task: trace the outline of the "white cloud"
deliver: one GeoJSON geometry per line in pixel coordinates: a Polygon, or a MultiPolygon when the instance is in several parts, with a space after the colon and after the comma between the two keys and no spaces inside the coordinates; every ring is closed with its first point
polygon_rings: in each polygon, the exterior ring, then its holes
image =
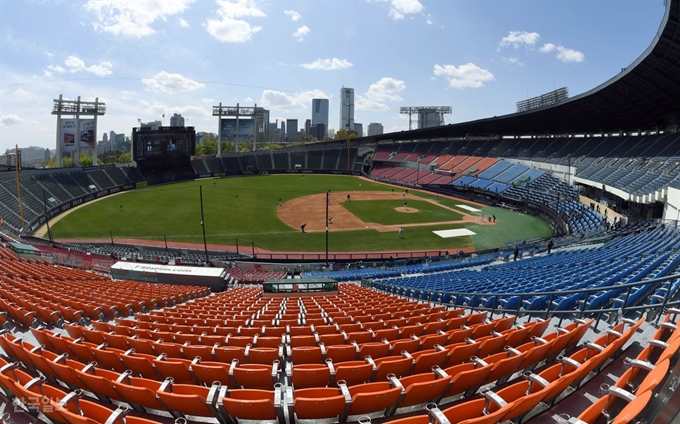
{"type": "Polygon", "coordinates": [[[186,28],[190,28],[190,26],[188,22],[184,19],[180,17],[177,20],[178,23],[181,27],[186,28]]]}
{"type": "Polygon", "coordinates": [[[215,104],[216,102],[216,100],[211,98],[201,98],[201,101],[207,103],[215,104]]]}
{"type": "Polygon", "coordinates": [[[539,33],[534,32],[520,31],[510,31],[506,37],[503,37],[499,43],[499,47],[507,47],[511,46],[517,49],[522,46],[534,46],[538,41],[540,37],[539,33]]]}
{"type": "Polygon", "coordinates": [[[48,57],[53,57],[54,55],[55,54],[48,52],[50,51],[44,51],[45,55],[48,57]]]}
{"type": "Polygon", "coordinates": [[[76,56],[70,55],[64,62],[65,68],[59,65],[47,65],[48,70],[44,71],[44,75],[48,77],[52,77],[52,72],[61,73],[69,72],[70,73],[74,73],[82,71],[91,73],[100,76],[107,76],[112,74],[113,63],[107,61],[103,61],[98,64],[87,66],[84,61],[76,56]]]}
{"type": "Polygon", "coordinates": [[[333,58],[331,59],[319,59],[315,61],[310,63],[302,64],[301,66],[307,69],[314,70],[337,70],[348,69],[354,65],[346,59],[341,59],[333,58]]]}
{"type": "Polygon", "coordinates": [[[4,126],[3,127],[17,124],[25,122],[27,120],[15,114],[10,114],[8,115],[4,115],[0,116],[0,126],[4,126]]]}
{"type": "Polygon", "coordinates": [[[420,13],[424,10],[424,6],[417,0],[391,0],[390,4],[389,17],[395,20],[399,20],[403,19],[406,15],[411,14],[416,14],[420,13]]]}
{"type": "Polygon", "coordinates": [[[285,15],[289,16],[292,21],[298,21],[301,17],[301,15],[297,12],[293,10],[285,10],[284,13],[285,15]]]}
{"type": "Polygon", "coordinates": [[[390,107],[386,104],[374,101],[367,98],[362,95],[357,95],[355,101],[355,109],[363,111],[389,111],[390,107]]]}
{"type": "Polygon", "coordinates": [[[150,90],[173,94],[192,91],[206,86],[204,84],[178,74],[172,74],[165,71],[161,71],[150,79],[143,78],[142,81],[147,87],[150,90]]]}
{"type": "Polygon", "coordinates": [[[164,119],[161,117],[164,113],[167,120],[174,113],[179,113],[186,119],[192,118],[193,119],[207,118],[211,116],[211,111],[209,111],[203,107],[191,105],[180,105],[174,104],[170,105],[155,101],[151,102],[142,100],[140,103],[144,110],[140,115],[155,117],[152,119],[164,119]]]}
{"type": "Polygon", "coordinates": [[[503,61],[505,61],[505,62],[521,66],[525,65],[517,58],[513,57],[503,57],[503,61]]]}
{"type": "Polygon", "coordinates": [[[36,93],[30,92],[22,88],[16,88],[12,93],[12,97],[15,99],[23,101],[34,101],[38,99],[40,98],[34,94],[36,93]]]}
{"type": "Polygon", "coordinates": [[[399,93],[405,90],[406,86],[404,81],[389,77],[384,77],[375,83],[371,84],[366,92],[362,95],[356,95],[355,108],[358,110],[372,110],[385,111],[390,110],[390,106],[385,103],[390,102],[397,102],[403,100],[399,93]]]}
{"type": "Polygon", "coordinates": [[[257,5],[254,0],[215,0],[220,8],[217,12],[219,18],[213,19],[208,19],[204,25],[208,33],[220,42],[227,43],[243,43],[251,40],[254,34],[260,31],[262,28],[258,26],[251,26],[251,24],[240,18],[257,17],[266,17],[266,15],[257,5]]]}
{"type": "Polygon", "coordinates": [[[121,92],[120,90],[119,98],[123,100],[127,100],[132,98],[132,97],[137,95],[137,92],[130,90],[122,90],[121,92]]]}
{"type": "Polygon", "coordinates": [[[66,69],[58,65],[48,65],[48,67],[47,68],[52,71],[59,73],[63,73],[66,72],[66,69]]]}
{"type": "Polygon", "coordinates": [[[258,103],[263,105],[264,107],[279,111],[287,111],[305,110],[311,106],[312,100],[314,98],[329,98],[330,96],[322,91],[317,89],[296,93],[290,93],[267,89],[262,92],[261,100],[258,103]]]}
{"type": "Polygon", "coordinates": [[[95,14],[96,20],[93,24],[94,29],[110,33],[116,36],[121,36],[133,38],[139,38],[151,35],[157,31],[151,26],[156,20],[165,20],[170,16],[183,13],[195,0],[174,0],[152,1],[128,0],[88,0],[85,5],[85,9],[95,14]]]}
{"type": "Polygon", "coordinates": [[[198,106],[188,105],[181,107],[177,108],[177,107],[172,108],[173,112],[177,111],[181,114],[186,118],[188,117],[197,118],[197,117],[206,118],[212,116],[212,112],[205,109],[205,108],[198,106]]]}
{"type": "Polygon", "coordinates": [[[92,73],[98,76],[104,76],[111,75],[112,73],[111,69],[112,65],[112,63],[108,62],[101,62],[101,64],[97,65],[92,65],[86,68],[85,71],[92,73]]]}
{"type": "Polygon", "coordinates": [[[86,68],[85,64],[83,60],[75,56],[69,56],[64,62],[70,72],[73,73],[79,71],[85,70],[86,68]]]}
{"type": "MultiPolygon", "coordinates": [[[[535,32],[519,31],[510,31],[506,37],[503,37],[499,43],[498,50],[505,47],[513,47],[517,49],[523,46],[528,49],[533,50],[540,38],[539,34],[535,32]]],[[[551,43],[544,43],[542,47],[538,48],[538,52],[546,53],[557,52],[556,56],[558,60],[567,63],[573,62],[578,63],[583,62],[585,56],[582,52],[551,43]]],[[[503,59],[509,62],[513,62],[508,59],[503,59]]],[[[520,64],[521,62],[516,62],[520,64]]]]}
{"type": "Polygon", "coordinates": [[[390,77],[384,77],[375,83],[371,84],[365,95],[367,97],[378,102],[393,101],[400,101],[403,99],[396,93],[398,93],[406,89],[405,81],[395,79],[390,77]]]}
{"type": "Polygon", "coordinates": [[[556,48],[556,46],[554,44],[550,43],[545,43],[539,50],[540,52],[547,53],[554,51],[556,48]]]}
{"type": "Polygon", "coordinates": [[[311,32],[310,28],[305,25],[299,28],[291,35],[296,38],[298,42],[299,42],[303,41],[305,36],[311,32]]]}
{"type": "Polygon", "coordinates": [[[480,88],[484,86],[484,82],[486,82],[494,80],[494,76],[490,71],[483,69],[472,63],[467,63],[458,67],[446,64],[442,66],[435,64],[433,72],[435,76],[444,76],[449,82],[449,86],[456,89],[473,88],[480,88]]]}
{"type": "Polygon", "coordinates": [[[571,62],[579,63],[584,62],[585,56],[582,52],[559,45],[556,45],[551,43],[547,43],[539,49],[540,52],[547,53],[557,51],[557,59],[565,63],[573,63],[571,62]]]}

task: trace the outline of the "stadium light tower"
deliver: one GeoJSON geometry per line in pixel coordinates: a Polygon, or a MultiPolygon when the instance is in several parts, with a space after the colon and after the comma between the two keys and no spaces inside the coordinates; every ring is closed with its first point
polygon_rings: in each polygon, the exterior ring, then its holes
{"type": "Polygon", "coordinates": [[[212,116],[218,117],[218,129],[217,154],[221,155],[221,142],[226,134],[235,144],[235,152],[239,152],[239,142],[241,138],[252,140],[252,151],[256,151],[257,134],[261,125],[266,140],[268,140],[269,132],[269,110],[257,106],[257,103],[252,107],[244,107],[237,103],[236,106],[223,106],[221,102],[217,106],[213,106],[212,116]],[[223,117],[234,117],[227,119],[223,119],[223,117]],[[244,120],[241,117],[249,118],[244,120]],[[241,125],[241,130],[238,129],[241,125]],[[246,132],[253,132],[249,134],[246,132]]]}
{"type": "Polygon", "coordinates": [[[413,130],[413,122],[415,120],[419,129],[444,125],[444,115],[452,113],[452,106],[422,106],[410,107],[400,107],[400,114],[409,114],[409,130],[413,130]]]}
{"type": "Polygon", "coordinates": [[[64,100],[62,95],[60,94],[58,99],[54,99],[53,109],[51,114],[57,116],[56,139],[56,166],[61,167],[62,156],[64,152],[73,152],[74,156],[74,165],[79,165],[79,160],[81,144],[93,148],[93,165],[97,165],[97,116],[103,116],[106,111],[106,106],[96,98],[94,102],[81,101],[80,95],[76,101],[64,100]],[[74,119],[62,119],[63,115],[76,117],[74,119]],[[91,115],[93,119],[80,119],[91,115]]]}

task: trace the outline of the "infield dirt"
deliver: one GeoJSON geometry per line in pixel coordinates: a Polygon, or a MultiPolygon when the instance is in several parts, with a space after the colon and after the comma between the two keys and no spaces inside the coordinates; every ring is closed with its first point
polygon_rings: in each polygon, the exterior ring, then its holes
{"type": "MultiPolygon", "coordinates": [[[[441,204],[434,200],[418,197],[408,197],[415,200],[428,202],[463,216],[463,220],[429,222],[391,225],[387,225],[371,222],[365,222],[342,206],[349,194],[352,201],[389,200],[402,199],[401,195],[383,191],[345,191],[331,193],[331,200],[328,206],[328,216],[332,218],[332,222],[329,226],[329,231],[339,231],[371,229],[381,232],[395,231],[400,227],[409,227],[428,226],[446,224],[459,224],[465,222],[474,222],[479,225],[495,225],[486,221],[480,221],[478,216],[472,215],[463,210],[451,208],[441,204]]],[[[280,220],[295,229],[300,229],[301,225],[306,224],[305,231],[310,232],[326,231],[326,206],[325,201],[326,193],[321,193],[296,198],[282,204],[277,210],[277,214],[280,220]]],[[[396,211],[404,213],[418,213],[417,209],[410,207],[396,207],[396,211]]]]}

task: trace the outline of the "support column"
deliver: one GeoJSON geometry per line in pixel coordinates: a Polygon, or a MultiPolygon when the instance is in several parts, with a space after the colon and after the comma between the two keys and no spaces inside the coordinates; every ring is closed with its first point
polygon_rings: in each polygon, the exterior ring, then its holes
{"type": "Polygon", "coordinates": [[[236,137],[235,144],[235,152],[238,153],[239,151],[239,103],[237,103],[236,106],[236,132],[235,139],[236,137]]]}
{"type": "Polygon", "coordinates": [[[81,98],[78,95],[76,106],[76,119],[75,142],[75,151],[73,161],[74,166],[80,166],[79,160],[80,150],[81,131],[80,124],[80,102],[81,98]]]}
{"type": "Polygon", "coordinates": [[[98,140],[97,133],[97,122],[98,102],[98,98],[99,97],[95,98],[95,110],[93,123],[94,143],[94,148],[92,158],[93,162],[93,166],[97,166],[97,152],[98,145],[97,138],[98,140]]]}
{"type": "Polygon", "coordinates": [[[58,103],[57,117],[56,138],[56,156],[55,161],[57,169],[62,166],[62,158],[63,150],[62,152],[63,144],[63,135],[61,129],[61,119],[62,99],[62,95],[60,93],[58,103]]]}
{"type": "Polygon", "coordinates": [[[253,110],[253,127],[252,125],[253,130],[253,134],[252,151],[254,152],[256,151],[256,147],[258,131],[258,120],[257,109],[257,105],[255,102],[253,110]]]}
{"type": "Polygon", "coordinates": [[[219,105],[218,116],[218,127],[217,148],[217,154],[221,156],[222,130],[221,124],[222,116],[222,104],[220,101],[219,105]]]}

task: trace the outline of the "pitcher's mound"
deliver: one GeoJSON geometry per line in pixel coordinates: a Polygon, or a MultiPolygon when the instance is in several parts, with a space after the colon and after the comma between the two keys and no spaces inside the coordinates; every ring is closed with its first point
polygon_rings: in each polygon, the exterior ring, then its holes
{"type": "Polygon", "coordinates": [[[412,207],[405,208],[403,206],[395,208],[395,209],[397,212],[406,213],[415,213],[419,212],[419,210],[415,208],[410,208],[412,207]]]}

